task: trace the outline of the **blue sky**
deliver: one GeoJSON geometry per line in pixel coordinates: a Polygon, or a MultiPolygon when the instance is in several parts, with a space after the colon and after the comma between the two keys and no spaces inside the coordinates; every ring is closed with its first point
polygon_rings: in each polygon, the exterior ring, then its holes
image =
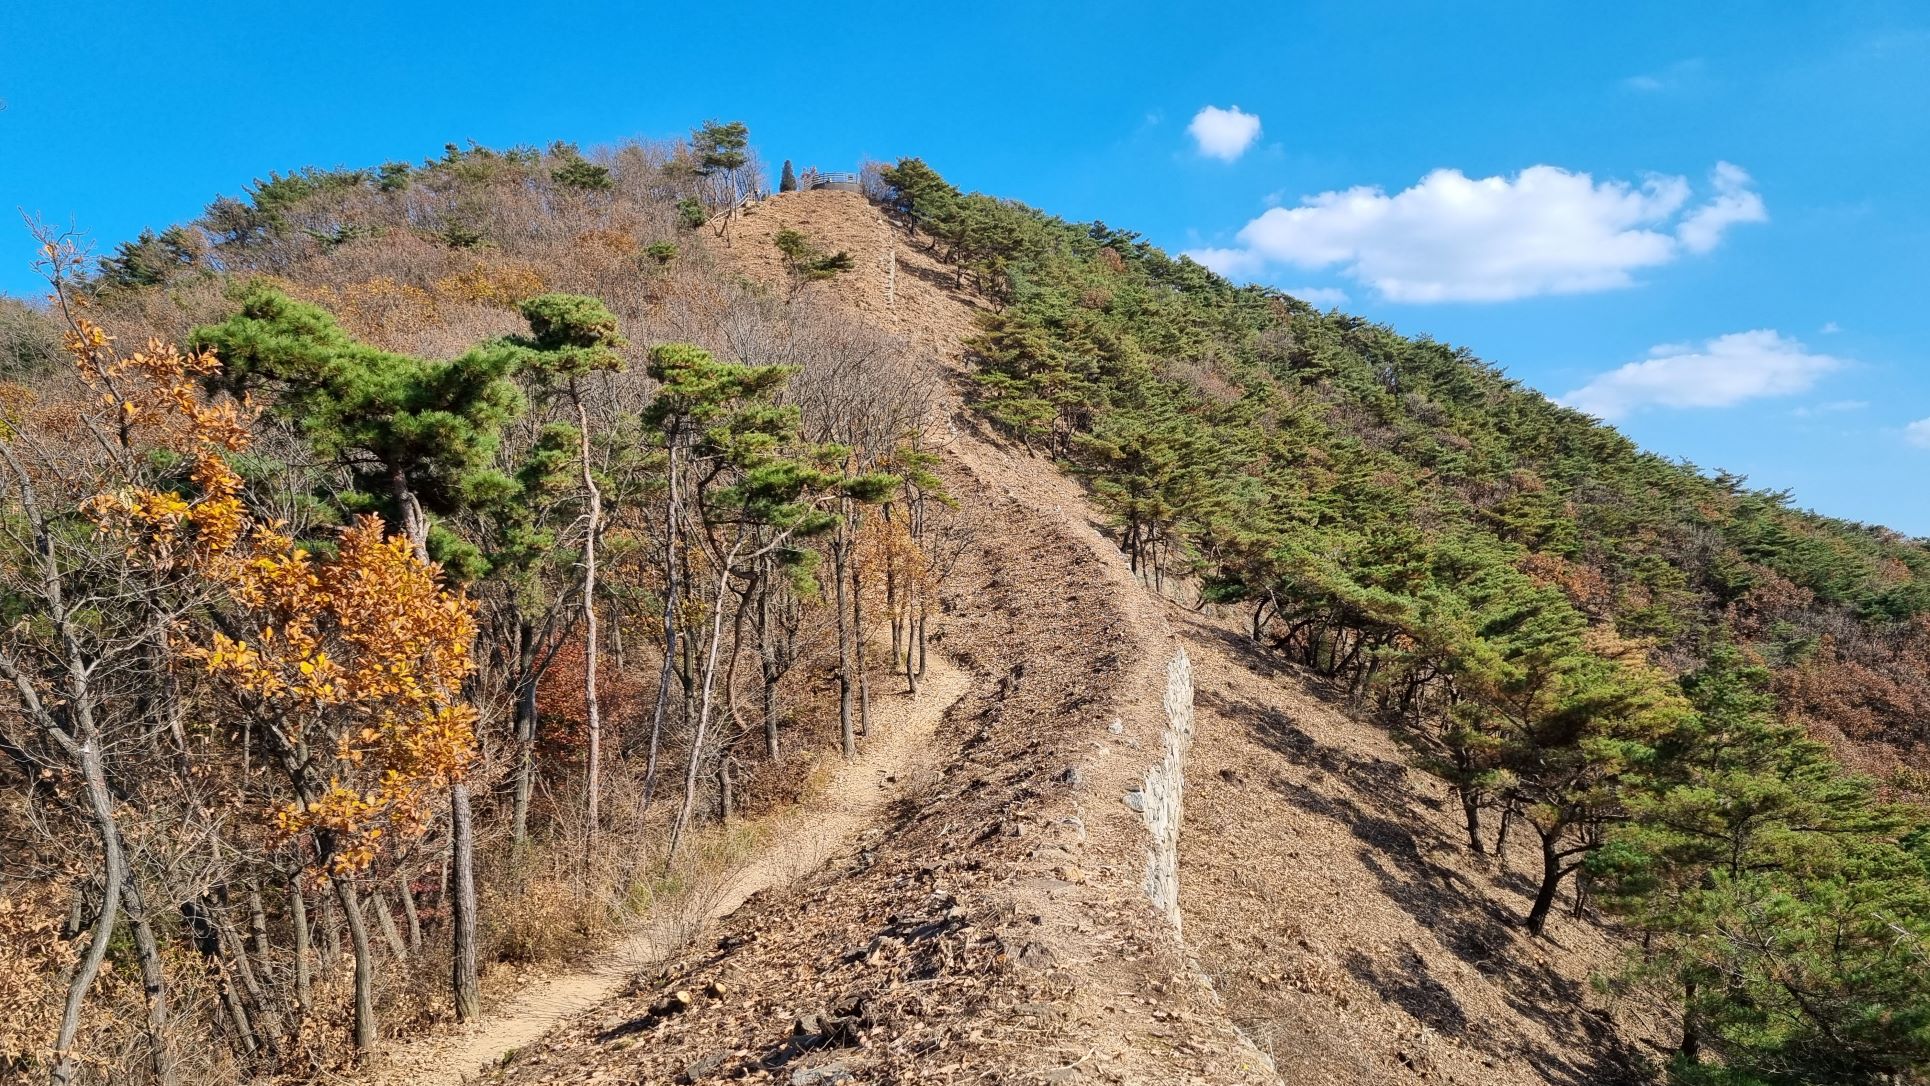
{"type": "MultiPolygon", "coordinates": [[[[1908,3],[1442,3],[1090,4],[859,5],[423,4],[117,4],[76,1],[0,9],[0,204],[89,230],[101,247],[184,218],[272,169],[426,158],[452,140],[501,145],[676,135],[706,117],[746,119],[765,158],[847,169],[863,158],[920,154],[961,186],[1021,199],[1071,219],[1100,218],[1248,276],[1472,349],[1535,388],[1605,414],[1654,451],[1736,471],[1822,511],[1929,535],[1930,286],[1930,11],[1908,3]]],[[[33,293],[32,251],[23,228],[0,224],[0,292],[33,293]]]]}

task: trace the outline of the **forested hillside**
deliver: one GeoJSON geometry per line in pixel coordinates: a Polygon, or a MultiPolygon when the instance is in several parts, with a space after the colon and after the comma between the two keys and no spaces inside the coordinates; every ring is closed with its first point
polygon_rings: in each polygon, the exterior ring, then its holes
{"type": "MultiPolygon", "coordinates": [[[[559,962],[687,896],[756,842],[760,815],[810,799],[827,763],[867,745],[873,695],[913,690],[940,647],[983,665],[984,710],[946,782],[855,865],[889,871],[898,906],[836,920],[860,947],[810,945],[809,901],[771,926],[772,990],[845,967],[890,973],[869,1011],[758,1024],[800,1034],[732,1066],[767,1080],[838,1028],[910,1039],[875,1046],[883,1081],[917,1081],[925,1057],[965,1075],[983,1029],[943,1026],[943,1008],[1000,1006],[970,989],[1041,945],[972,927],[1025,922],[990,891],[1041,831],[1083,841],[1095,810],[1033,823],[1023,811],[1084,787],[1071,751],[1138,742],[1116,716],[1098,741],[1075,729],[1149,663],[1121,659],[1120,604],[1076,543],[1004,536],[1049,518],[979,503],[976,525],[956,514],[930,421],[943,370],[928,347],[822,300],[868,267],[806,225],[748,237],[764,186],[743,125],[710,122],[678,142],[599,151],[457,148],[427,163],[272,174],[185,223],[88,258],[78,239],[43,230],[50,304],[0,303],[1,673],[12,695],[0,736],[0,1072],[56,1082],[311,1080],[356,1068],[390,1040],[477,1018],[517,969],[559,962]],[[1030,545],[1070,572],[1050,599],[1014,587],[1030,545]],[[999,640],[1055,607],[1075,611],[1049,651],[999,640]],[[944,645],[948,620],[986,640],[944,645]]],[[[1736,478],[1661,459],[1459,350],[1224,280],[1129,233],[958,190],[916,158],[867,168],[864,185],[922,274],[982,319],[964,345],[968,400],[1000,435],[1083,483],[1139,579],[1190,609],[1239,619],[1241,643],[1390,735],[1454,797],[1466,851],[1481,863],[1530,842],[1538,860],[1521,929],[1552,936],[1561,895],[1630,950],[1595,980],[1609,993],[1656,995],[1672,1016],[1669,1073],[1682,1083],[1916,1083],[1930,1062],[1930,547],[1885,530],[1811,515],[1736,478]]],[[[1137,932],[1147,919],[1109,899],[1068,931],[1137,932]]],[[[1231,1030],[1202,1027],[1171,1052],[1244,1060],[1231,1030]]],[[[1206,1020],[1216,1003],[1187,977],[1147,988],[1206,1020]]],[[[1142,972],[1183,957],[1166,941],[1117,937],[1142,972]]],[[[637,1018],[657,1030],[694,998],[678,989],[637,1018]]],[[[1044,1007],[1065,980],[1027,986],[1018,1007],[1044,1007]]],[[[1076,888],[1090,876],[1065,860],[1050,881],[1076,888]]]]}
{"type": "Polygon", "coordinates": [[[185,225],[127,243],[93,265],[75,237],[42,232],[52,305],[0,310],[5,409],[0,666],[14,699],[0,724],[0,971],[0,1069],[57,1082],[301,1080],[361,1062],[387,1039],[482,1013],[483,974],[562,960],[698,893],[758,838],[757,817],[811,793],[831,757],[866,743],[874,686],[917,686],[937,589],[960,548],[919,446],[933,378],[905,342],[727,280],[702,255],[712,219],[746,199],[755,167],[741,124],[714,124],[673,145],[625,147],[594,163],[567,146],[502,152],[470,147],[424,164],[275,174],[185,225]]]}
{"type": "Polygon", "coordinates": [[[1778,495],[1643,452],[1612,429],[1516,384],[1466,351],[1412,338],[1257,287],[1240,288],[1106,224],[1072,225],[1010,202],[959,192],[916,158],[877,171],[875,187],[923,241],[1000,307],[969,347],[979,407],[1010,432],[1087,480],[1137,572],[1201,602],[1244,608],[1253,640],[1329,682],[1354,710],[1383,722],[1460,797],[1469,851],[1503,853],[1510,832],[1532,834],[1540,849],[1539,888],[1522,922],[1540,934],[1567,879],[1643,938],[1624,980],[1662,980],[1684,1015],[1676,1067],[1682,1078],[1780,1082],[1867,1081],[1922,1066],[1930,1047],[1930,838],[1923,813],[1930,720],[1930,547],[1888,531],[1806,514],[1778,495]],[[1732,1072],[1704,1067],[1711,1052],[1732,1072]]]}
{"type": "Polygon", "coordinates": [[[964,276],[1005,303],[975,346],[984,408],[1004,425],[1090,477],[1102,501],[1120,518],[1126,551],[1152,571],[1199,575],[1206,599],[1250,602],[1258,629],[1272,621],[1306,653],[1365,675],[1379,630],[1335,641],[1322,626],[1362,627],[1325,611],[1373,610],[1376,628],[1397,629],[1434,586],[1502,567],[1559,593],[1583,618],[1633,640],[1672,672],[1691,670],[1725,642],[1745,648],[1774,670],[1785,714],[1822,734],[1905,753],[1930,745],[1930,546],[1880,527],[1840,522],[1792,508],[1788,495],[1747,489],[1744,479],[1644,453],[1616,431],[1514,382],[1464,349],[1406,336],[1336,312],[1323,314],[1280,292],[1234,285],[1105,223],[1071,225],[1006,201],[959,193],[915,159],[886,171],[891,197],[964,276]],[[1432,572],[1422,568],[1451,550],[1461,557],[1432,572]]]}

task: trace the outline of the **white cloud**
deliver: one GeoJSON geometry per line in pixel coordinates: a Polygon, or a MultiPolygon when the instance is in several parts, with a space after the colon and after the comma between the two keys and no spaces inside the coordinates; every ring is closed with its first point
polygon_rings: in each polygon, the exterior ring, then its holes
{"type": "Polygon", "coordinates": [[[1923,448],[1930,448],[1930,417],[1917,420],[1906,425],[1903,430],[1904,438],[1909,444],[1923,448]]]}
{"type": "Polygon", "coordinates": [[[1700,58],[1691,58],[1675,62],[1660,70],[1633,75],[1620,81],[1621,86],[1625,90],[1641,94],[1658,94],[1663,92],[1683,90],[1704,82],[1705,64],[1700,58]]]}
{"type": "Polygon", "coordinates": [[[1766,208],[1760,196],[1750,188],[1752,181],[1747,172],[1727,162],[1718,162],[1710,177],[1717,195],[1682,219],[1676,235],[1691,253],[1708,253],[1719,243],[1722,233],[1731,226],[1742,223],[1759,223],[1767,220],[1766,208]]]}
{"type": "Polygon", "coordinates": [[[1259,116],[1243,112],[1237,105],[1224,109],[1209,105],[1201,109],[1191,120],[1187,130],[1194,139],[1201,154],[1230,162],[1238,159],[1261,134],[1261,122],[1259,116]]]}
{"type": "Polygon", "coordinates": [[[1454,169],[1436,169],[1413,186],[1392,195],[1377,187],[1359,187],[1304,197],[1297,206],[1271,208],[1247,224],[1238,235],[1244,250],[1220,250],[1216,260],[1249,269],[1255,260],[1311,268],[1337,267],[1391,300],[1407,302],[1500,301],[1546,294],[1584,293],[1632,286],[1635,272],[1713,248],[1730,225],[1767,218],[1745,172],[1724,162],[1713,172],[1714,197],[1692,208],[1693,186],[1681,176],[1651,175],[1638,185],[1545,165],[1531,167],[1512,177],[1470,178],[1454,169]]]}
{"type": "Polygon", "coordinates": [[[1809,417],[1819,415],[1852,412],[1867,409],[1870,405],[1868,401],[1858,400],[1836,400],[1814,405],[1802,406],[1793,410],[1792,414],[1797,417],[1809,417]]]}
{"type": "Polygon", "coordinates": [[[1693,408],[1727,407],[1750,399],[1797,394],[1809,390],[1822,376],[1843,366],[1841,359],[1809,352],[1800,342],[1766,329],[1722,335],[1699,346],[1668,344],[1651,349],[1649,357],[1602,374],[1560,399],[1567,405],[1605,419],[1618,419],[1646,407],[1693,408]]]}
{"type": "Polygon", "coordinates": [[[1837,321],[1827,321],[1820,329],[1821,334],[1836,334],[1840,332],[1841,328],[1837,321]]]}
{"type": "Polygon", "coordinates": [[[1183,254],[1227,279],[1240,279],[1250,277],[1262,270],[1265,262],[1250,250],[1206,247],[1186,250],[1183,254]]]}
{"type": "Polygon", "coordinates": [[[1298,287],[1288,288],[1284,292],[1317,308],[1328,308],[1346,303],[1350,297],[1342,289],[1327,287],[1298,287]]]}

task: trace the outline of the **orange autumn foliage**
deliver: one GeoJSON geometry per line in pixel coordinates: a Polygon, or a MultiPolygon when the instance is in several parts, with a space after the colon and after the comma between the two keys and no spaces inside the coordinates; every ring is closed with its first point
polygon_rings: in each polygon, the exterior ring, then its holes
{"type": "Polygon", "coordinates": [[[226,455],[248,447],[247,413],[235,402],[208,403],[195,382],[219,371],[219,362],[208,352],[183,354],[173,346],[152,339],[144,350],[120,356],[100,327],[79,316],[66,342],[82,382],[96,394],[118,429],[111,439],[128,455],[161,451],[186,458],[196,495],[189,498],[170,490],[125,486],[96,495],[82,510],[101,530],[121,537],[129,555],[158,567],[199,566],[231,552],[240,542],[248,524],[240,478],[227,463],[226,455]]]}
{"type": "Polygon", "coordinates": [[[434,797],[467,771],[475,744],[476,711],[456,697],[470,672],[476,627],[474,602],[443,587],[437,567],[419,560],[405,538],[385,538],[381,519],[364,515],[342,532],[335,555],[319,559],[271,525],[252,520],[243,497],[243,482],[226,457],[249,446],[244,411],[234,403],[209,403],[194,382],[220,369],[212,353],[184,354],[156,341],[139,353],[118,357],[102,330],[82,319],[69,343],[81,377],[120,423],[115,440],[131,453],[170,452],[185,459],[190,492],[128,485],[96,495],[84,508],[98,529],[150,568],[202,577],[244,613],[235,625],[247,634],[174,630],[184,658],[197,662],[231,695],[231,705],[271,733],[276,749],[299,753],[309,785],[270,816],[284,838],[326,837],[326,863],[336,874],[360,871],[375,863],[383,837],[409,837],[423,830],[434,797]]]}
{"type": "Polygon", "coordinates": [[[362,870],[375,863],[384,835],[408,837],[423,831],[433,797],[468,771],[474,747],[476,711],[454,697],[473,667],[470,650],[476,633],[474,602],[443,587],[436,566],[420,562],[402,537],[385,537],[379,518],[363,515],[342,532],[336,556],[323,560],[266,530],[257,533],[262,552],[241,566],[233,591],[258,627],[240,639],[216,632],[209,647],[190,650],[265,727],[278,730],[278,746],[306,752],[326,765],[327,784],[295,798],[274,814],[277,830],[291,840],[313,832],[326,838],[329,869],[339,874],[362,870]]]}

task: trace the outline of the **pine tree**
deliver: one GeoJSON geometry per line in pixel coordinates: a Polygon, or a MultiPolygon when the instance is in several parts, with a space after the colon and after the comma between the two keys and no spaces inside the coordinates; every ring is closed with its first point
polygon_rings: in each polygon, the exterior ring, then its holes
{"type": "Polygon", "coordinates": [[[584,624],[584,692],[588,737],[586,825],[585,849],[594,848],[600,827],[602,727],[598,692],[599,626],[596,599],[598,588],[598,543],[603,524],[602,491],[596,478],[591,427],[582,381],[592,373],[621,370],[624,363],[618,349],[628,345],[619,332],[616,319],[600,301],[582,296],[554,292],[525,301],[520,310],[531,328],[530,336],[508,341],[528,352],[522,366],[561,386],[576,416],[579,476],[585,503],[581,593],[581,613],[584,624]]]}
{"type": "Polygon", "coordinates": [[[793,229],[781,229],[773,236],[773,243],[785,257],[787,269],[791,277],[793,294],[807,283],[831,278],[852,268],[855,262],[848,252],[842,250],[827,254],[815,247],[804,234],[793,229]]]}
{"type": "Polygon", "coordinates": [[[908,234],[938,218],[960,197],[958,191],[922,160],[914,157],[902,159],[881,171],[880,179],[892,193],[892,206],[906,217],[908,234]]]}
{"type": "Polygon", "coordinates": [[[783,163],[779,185],[779,192],[795,192],[798,188],[798,184],[791,160],[786,159],[783,163]]]}
{"type": "Polygon", "coordinates": [[[710,120],[691,133],[692,166],[697,174],[711,183],[711,205],[718,207],[731,208],[742,202],[747,195],[744,171],[749,162],[748,127],[742,121],[724,122],[710,120]]]}
{"type": "Polygon", "coordinates": [[[1822,745],[1774,718],[1768,671],[1725,644],[1682,683],[1697,712],[1661,741],[1639,787],[1629,789],[1631,818],[1590,863],[1614,907],[1646,935],[1644,953],[1628,976],[1668,984],[1678,993],[1683,1020],[1675,1068],[1683,1079],[1698,1081],[1711,1049],[1726,1067],[1771,1082],[1869,1082],[1930,1057],[1930,895],[1922,883],[1928,861],[1920,817],[1878,803],[1869,781],[1846,774],[1822,745]]]}
{"type": "Polygon", "coordinates": [[[274,391],[273,411],[296,426],[323,456],[338,458],[355,483],[338,504],[380,508],[426,558],[437,559],[459,579],[468,581],[482,572],[481,555],[473,545],[437,527],[431,516],[464,507],[474,495],[500,493],[505,481],[493,465],[503,426],[524,410],[524,397],[510,378],[523,354],[503,344],[486,344],[445,362],[385,351],[355,340],[325,311],[256,282],[239,293],[240,311],[224,323],[196,330],[192,343],[215,352],[226,364],[222,382],[238,396],[260,388],[274,391]]]}

